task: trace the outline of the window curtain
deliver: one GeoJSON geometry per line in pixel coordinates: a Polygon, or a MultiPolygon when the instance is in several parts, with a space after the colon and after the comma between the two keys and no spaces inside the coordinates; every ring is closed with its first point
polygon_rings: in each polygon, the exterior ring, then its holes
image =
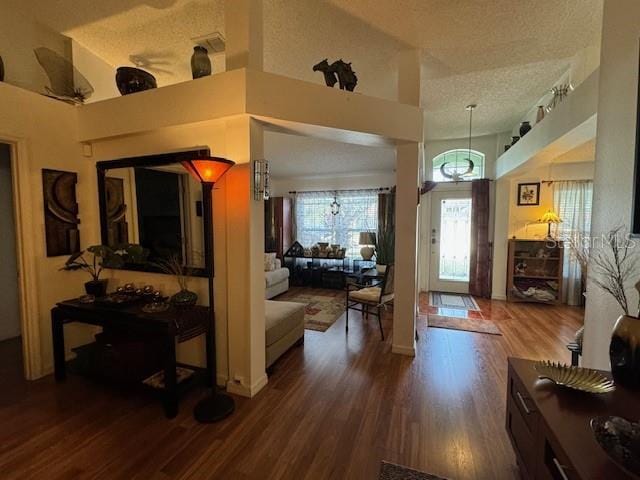
{"type": "Polygon", "coordinates": [[[490,180],[486,179],[472,180],[471,244],[470,253],[469,286],[469,293],[472,295],[485,298],[491,298],[491,274],[492,258],[491,245],[489,238],[490,194],[490,180]]]}
{"type": "Polygon", "coordinates": [[[562,301],[570,305],[583,305],[583,282],[586,278],[586,268],[579,259],[588,257],[588,238],[591,228],[591,215],[593,192],[593,183],[590,179],[583,181],[554,181],[552,185],[554,202],[554,209],[562,221],[557,227],[556,237],[565,242],[565,249],[563,269],[563,278],[562,301]]]}
{"type": "Polygon", "coordinates": [[[395,187],[393,187],[389,193],[378,193],[378,222],[377,237],[379,238],[387,231],[395,232],[395,187]]]}
{"type": "Polygon", "coordinates": [[[359,244],[359,232],[370,231],[376,232],[378,228],[378,190],[352,190],[346,191],[298,192],[295,197],[295,211],[296,239],[304,247],[310,247],[319,242],[326,242],[332,244],[339,244],[347,249],[346,256],[351,257],[358,257],[361,246],[359,244]],[[339,213],[334,216],[331,211],[331,205],[334,199],[340,204],[339,213]]]}

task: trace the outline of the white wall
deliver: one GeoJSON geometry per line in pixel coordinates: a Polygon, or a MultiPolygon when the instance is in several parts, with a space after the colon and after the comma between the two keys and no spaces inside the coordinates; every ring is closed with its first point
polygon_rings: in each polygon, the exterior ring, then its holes
{"type": "MultiPolygon", "coordinates": [[[[604,4],[604,13],[601,55],[594,190],[594,205],[592,223],[592,236],[598,236],[616,226],[630,226],[632,208],[634,163],[636,142],[636,113],[637,109],[639,41],[640,35],[640,2],[633,0],[607,0],[604,4]]],[[[612,327],[620,311],[615,301],[590,282],[587,287],[584,354],[583,361],[587,367],[609,369],[608,349],[612,327]]],[[[630,307],[634,309],[638,302],[638,296],[632,285],[628,285],[627,293],[630,307]]],[[[638,281],[637,271],[631,283],[638,281]]]]}
{"type": "Polygon", "coordinates": [[[2,0],[0,8],[0,55],[3,59],[5,67],[5,82],[23,88],[42,93],[45,85],[49,85],[48,78],[42,68],[38,63],[33,50],[38,47],[44,46],[52,49],[67,59],[71,61],[71,46],[70,39],[34,21],[33,16],[20,0],[2,0]]]}
{"type": "Polygon", "coordinates": [[[272,178],[271,185],[271,190],[272,196],[287,196],[289,191],[313,191],[336,190],[359,189],[369,189],[395,186],[396,181],[394,172],[380,172],[373,174],[358,174],[342,175],[338,177],[328,176],[297,177],[279,178],[272,178]]]}
{"type": "Polygon", "coordinates": [[[0,230],[1,234],[0,239],[0,285],[0,305],[2,305],[2,314],[0,318],[0,340],[16,337],[20,335],[20,323],[18,297],[15,233],[12,186],[11,161],[11,150],[9,145],[0,143],[0,230]]]}
{"type": "Polygon", "coordinates": [[[75,68],[87,79],[94,89],[94,93],[85,103],[91,103],[106,99],[120,96],[115,80],[116,69],[85,47],[73,39],[71,42],[73,63],[75,68]]]}

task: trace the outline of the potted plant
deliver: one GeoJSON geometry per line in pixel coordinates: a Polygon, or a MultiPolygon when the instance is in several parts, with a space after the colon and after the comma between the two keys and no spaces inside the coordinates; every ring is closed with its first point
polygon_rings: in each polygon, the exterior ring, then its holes
{"type": "Polygon", "coordinates": [[[188,268],[183,263],[180,257],[176,255],[171,255],[169,258],[160,260],[154,264],[165,273],[174,276],[178,284],[180,290],[170,298],[172,304],[178,307],[189,307],[195,305],[198,297],[196,293],[188,290],[188,282],[189,278],[188,273],[188,268]]]}
{"type": "Polygon", "coordinates": [[[386,266],[394,263],[395,245],[395,232],[391,229],[387,228],[379,231],[376,247],[376,267],[379,272],[382,273],[386,271],[386,266]]]}
{"type": "MultiPolygon", "coordinates": [[[[636,309],[635,316],[630,314],[627,295],[625,289],[636,274],[637,258],[631,251],[632,242],[620,226],[608,232],[604,248],[592,256],[592,279],[595,284],[614,298],[621,308],[623,314],[617,320],[613,329],[609,352],[612,375],[616,383],[631,389],[640,389],[640,320],[636,309]]],[[[640,281],[634,285],[640,292],[640,281]]]]}
{"type": "Polygon", "coordinates": [[[71,271],[76,270],[83,270],[89,273],[92,279],[85,283],[85,289],[87,294],[101,297],[106,295],[108,279],[100,279],[101,273],[106,266],[113,267],[121,266],[122,262],[122,258],[116,254],[112,249],[107,246],[101,245],[95,245],[87,248],[86,251],[80,251],[70,256],[61,270],[71,271]],[[88,262],[85,257],[85,253],[89,253],[92,257],[88,262]]]}

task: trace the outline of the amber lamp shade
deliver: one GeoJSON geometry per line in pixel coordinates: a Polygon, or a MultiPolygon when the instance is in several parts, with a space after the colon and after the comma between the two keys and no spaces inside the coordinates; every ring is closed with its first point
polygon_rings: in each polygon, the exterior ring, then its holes
{"type": "Polygon", "coordinates": [[[198,182],[208,184],[214,184],[236,163],[230,160],[218,157],[205,157],[195,159],[185,160],[181,162],[182,165],[198,182]]]}

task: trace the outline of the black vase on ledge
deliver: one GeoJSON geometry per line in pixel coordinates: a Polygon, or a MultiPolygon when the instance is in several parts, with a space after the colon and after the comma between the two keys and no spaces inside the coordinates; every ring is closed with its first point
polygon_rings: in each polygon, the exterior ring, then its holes
{"type": "Polygon", "coordinates": [[[521,138],[518,136],[512,136],[512,139],[511,146],[515,145],[519,140],[521,138]]]}
{"type": "Polygon", "coordinates": [[[201,46],[194,46],[194,52],[191,58],[191,63],[192,75],[193,79],[196,79],[207,76],[210,76],[212,72],[212,67],[211,62],[209,58],[207,49],[201,46]]]}
{"type": "Polygon", "coordinates": [[[2,82],[4,81],[5,73],[3,60],[1,56],[0,57],[0,82],[2,82]]]}
{"type": "Polygon", "coordinates": [[[521,124],[519,129],[520,137],[524,137],[532,128],[529,121],[523,121],[521,124]]]}

